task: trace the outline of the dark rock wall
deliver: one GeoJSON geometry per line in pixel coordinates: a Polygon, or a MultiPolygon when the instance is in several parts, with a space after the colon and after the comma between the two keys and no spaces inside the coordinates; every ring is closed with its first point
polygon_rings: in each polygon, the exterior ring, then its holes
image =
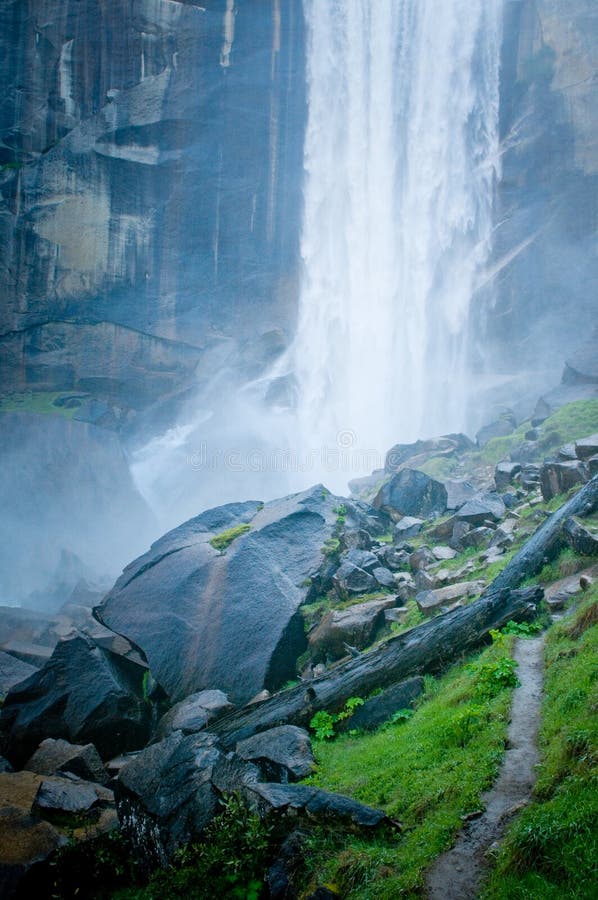
{"type": "Polygon", "coordinates": [[[598,320],[598,39],[598,6],[594,0],[509,0],[506,4],[501,83],[501,121],[502,181],[498,187],[495,242],[495,307],[479,330],[483,337],[481,352],[489,367],[512,373],[535,371],[542,386],[558,381],[565,359],[586,337],[598,320]]]}
{"type": "Polygon", "coordinates": [[[82,390],[135,410],[189,382],[198,360],[226,341],[226,353],[234,355],[237,345],[292,323],[300,214],[302,139],[305,117],[302,0],[203,0],[197,3],[168,0],[6,0],[0,7],[0,78],[4,95],[0,110],[0,344],[2,384],[16,390],[82,390]],[[147,391],[139,391],[139,377],[159,369],[162,377],[147,391]],[[94,332],[103,338],[90,341],[90,325],[112,323],[94,332]],[[122,366],[138,370],[132,384],[122,366]],[[100,368],[106,381],[88,379],[100,368]]]}

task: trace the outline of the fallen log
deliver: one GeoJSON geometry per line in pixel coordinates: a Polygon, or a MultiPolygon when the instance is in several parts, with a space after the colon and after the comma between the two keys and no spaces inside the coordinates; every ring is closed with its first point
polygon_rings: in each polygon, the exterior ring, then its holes
{"type": "Polygon", "coordinates": [[[250,705],[211,724],[210,728],[227,748],[234,747],[237,742],[256,733],[284,723],[307,726],[315,712],[322,709],[339,710],[351,696],[367,696],[377,689],[386,687],[412,675],[437,672],[464,653],[476,648],[487,636],[490,630],[504,626],[511,619],[520,621],[533,618],[543,594],[542,588],[531,587],[516,591],[506,590],[492,591],[490,596],[482,597],[469,606],[456,609],[410,630],[314,679],[305,682],[259,703],[250,705]]]}
{"type": "Polygon", "coordinates": [[[579,490],[570,500],[565,503],[542,524],[491,584],[483,596],[490,590],[518,587],[524,579],[536,575],[558,552],[565,542],[561,528],[570,516],[587,516],[598,510],[598,474],[579,490]]]}
{"type": "Polygon", "coordinates": [[[509,620],[524,621],[534,617],[537,605],[543,597],[543,590],[537,586],[521,589],[517,588],[525,578],[535,575],[560,548],[562,523],[571,515],[588,515],[598,509],[598,477],[597,475],[543,524],[476,601],[471,604],[437,617],[335,668],[318,678],[312,679],[261,702],[231,713],[210,726],[226,747],[234,747],[236,742],[264,730],[286,723],[307,726],[314,713],[322,709],[338,711],[351,696],[365,696],[413,675],[438,672],[461,655],[481,645],[491,630],[503,627],[509,620]]]}

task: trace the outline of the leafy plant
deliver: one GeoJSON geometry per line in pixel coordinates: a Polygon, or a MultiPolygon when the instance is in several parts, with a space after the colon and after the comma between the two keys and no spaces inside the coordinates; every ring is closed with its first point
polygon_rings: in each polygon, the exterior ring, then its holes
{"type": "Polygon", "coordinates": [[[343,709],[338,714],[332,714],[324,710],[318,711],[312,718],[310,722],[310,728],[314,731],[316,739],[320,741],[330,739],[335,737],[335,724],[351,717],[357,708],[364,704],[364,699],[357,697],[351,697],[346,702],[343,709]]]}
{"type": "Polygon", "coordinates": [[[230,528],[210,539],[209,543],[215,550],[223,551],[238,537],[248,532],[251,528],[250,524],[245,523],[230,528]]]}
{"type": "Polygon", "coordinates": [[[474,688],[475,696],[484,699],[491,699],[505,689],[517,687],[519,683],[516,673],[517,662],[509,656],[502,656],[497,659],[479,666],[471,666],[470,670],[474,678],[474,688]]]}

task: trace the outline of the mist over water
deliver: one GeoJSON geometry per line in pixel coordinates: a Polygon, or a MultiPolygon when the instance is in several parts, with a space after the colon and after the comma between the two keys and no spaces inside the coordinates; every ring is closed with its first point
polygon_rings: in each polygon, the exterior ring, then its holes
{"type": "Polygon", "coordinates": [[[476,300],[476,286],[489,280],[486,265],[491,251],[493,194],[499,174],[498,119],[502,0],[304,0],[308,36],[307,59],[308,117],[304,151],[304,213],[301,246],[302,273],[297,331],[291,347],[266,376],[241,391],[211,389],[176,427],[157,437],[136,454],[132,471],[139,489],[167,527],[207,506],[249,497],[265,499],[321,481],[335,491],[346,493],[348,480],[381,466],[391,444],[467,428],[473,387],[468,356],[471,346],[470,313],[476,300]],[[263,402],[269,385],[280,376],[291,376],[297,402],[274,408],[263,402]]]}
{"type": "Polygon", "coordinates": [[[469,313],[491,248],[493,188],[499,173],[498,132],[499,76],[502,0],[305,0],[308,29],[308,123],[305,146],[305,206],[302,243],[303,283],[293,359],[299,390],[298,423],[302,447],[346,445],[385,451],[395,442],[466,428],[471,390],[468,365],[469,313]]]}

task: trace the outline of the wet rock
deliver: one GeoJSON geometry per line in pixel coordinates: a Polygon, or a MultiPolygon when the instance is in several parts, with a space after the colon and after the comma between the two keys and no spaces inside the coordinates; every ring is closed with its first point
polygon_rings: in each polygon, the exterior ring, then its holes
{"type": "Polygon", "coordinates": [[[385,610],[384,615],[386,624],[390,624],[395,623],[403,625],[409,613],[409,608],[405,606],[401,606],[385,610]]]}
{"type": "Polygon", "coordinates": [[[568,462],[560,462],[555,460],[544,463],[540,471],[540,485],[543,499],[547,501],[558,495],[564,493],[576,485],[580,485],[588,481],[588,473],[587,468],[582,461],[568,462]]]}
{"type": "Polygon", "coordinates": [[[395,585],[393,574],[387,567],[378,567],[373,570],[372,574],[379,586],[392,589],[395,585]]]}
{"type": "Polygon", "coordinates": [[[243,703],[263,688],[273,690],[295,676],[297,657],[307,648],[300,609],[313,585],[311,578],[325,561],[325,547],[336,531],[339,505],[346,506],[346,519],[362,523],[371,519],[371,527],[378,527],[377,514],[368,517],[367,507],[333,496],[320,484],[304,492],[263,504],[256,502],[230,504],[205,512],[165,535],[143,556],[129,565],[96,613],[104,624],[133,641],[146,654],[152,673],[175,702],[196,691],[217,687],[226,692],[234,703],[243,703]],[[220,550],[213,547],[210,541],[239,526],[249,526],[220,550]]]}
{"type": "Polygon", "coordinates": [[[2,645],[0,649],[17,659],[32,666],[37,669],[43,666],[49,659],[52,653],[52,648],[16,640],[9,640],[2,645]]]}
{"type": "Polygon", "coordinates": [[[447,546],[432,546],[432,552],[436,560],[441,561],[451,560],[457,556],[457,552],[453,549],[447,546]]]}
{"type": "Polygon", "coordinates": [[[373,553],[366,550],[352,549],[341,557],[341,563],[347,562],[372,574],[374,569],[379,566],[379,561],[377,556],[373,553]]]}
{"type": "Polygon", "coordinates": [[[409,558],[409,563],[413,572],[416,572],[429,566],[436,562],[436,558],[430,548],[425,545],[412,553],[409,558]]]}
{"type": "Polygon", "coordinates": [[[408,567],[409,563],[409,552],[394,546],[390,545],[383,549],[380,555],[380,558],[389,569],[394,572],[408,567]]]}
{"type": "Polygon", "coordinates": [[[449,480],[443,482],[447,491],[447,510],[452,511],[459,509],[461,507],[477,493],[477,489],[467,481],[463,480],[449,480]]]}
{"type": "Polygon", "coordinates": [[[500,496],[495,493],[480,493],[457,511],[455,517],[459,520],[464,521],[472,525],[479,525],[483,524],[487,521],[499,521],[505,516],[506,510],[505,506],[500,496]]]}
{"type": "Polygon", "coordinates": [[[0,699],[6,695],[12,688],[30,677],[37,672],[37,667],[18,659],[10,654],[0,650],[0,699]]]}
{"type": "Polygon", "coordinates": [[[265,781],[274,781],[284,783],[299,781],[311,774],[316,766],[308,733],[304,729],[291,725],[283,725],[255,735],[238,743],[234,751],[241,759],[252,762],[259,767],[265,781]]]}
{"type": "Polygon", "coordinates": [[[533,491],[540,485],[541,473],[540,465],[532,464],[523,464],[520,477],[519,481],[524,491],[533,491]]]}
{"type": "Polygon", "coordinates": [[[41,670],[10,690],[0,714],[0,732],[5,745],[5,752],[12,764],[23,765],[45,737],[63,738],[74,743],[93,743],[102,758],[109,758],[120,752],[142,746],[149,738],[150,708],[143,698],[143,678],[147,669],[95,646],[91,639],[82,635],[58,644],[49,662],[41,670]]]}
{"type": "Polygon", "coordinates": [[[418,535],[421,531],[424,524],[424,520],[413,516],[404,516],[396,523],[393,530],[393,534],[395,541],[401,541],[418,535]]]}
{"type": "Polygon", "coordinates": [[[307,836],[306,832],[296,829],[284,841],[278,853],[277,857],[268,870],[267,879],[270,900],[294,900],[297,895],[293,885],[297,873],[303,868],[305,857],[305,844],[307,836]]]}
{"type": "Polygon", "coordinates": [[[512,412],[509,411],[500,416],[498,420],[480,429],[476,435],[476,442],[478,447],[482,448],[492,439],[505,436],[512,434],[516,427],[516,420],[512,412]]]}
{"type": "Polygon", "coordinates": [[[499,462],[495,468],[495,480],[496,490],[502,492],[514,482],[516,477],[521,471],[521,464],[518,462],[502,461],[504,462],[499,462]]]}
{"type": "Polygon", "coordinates": [[[46,738],[39,746],[33,755],[24,766],[26,770],[43,775],[52,775],[58,773],[69,773],[86,780],[103,784],[109,780],[108,774],[95,747],[91,744],[81,745],[75,745],[61,739],[46,738]]]}
{"type": "Polygon", "coordinates": [[[48,811],[70,813],[82,813],[101,803],[110,805],[115,800],[112,792],[103,786],[79,779],[74,776],[61,778],[55,776],[44,778],[41,783],[35,801],[36,807],[42,811],[48,811]]]}
{"type": "Polygon", "coordinates": [[[575,454],[578,459],[585,461],[598,454],[598,432],[588,437],[579,440],[575,442],[575,454]]]}
{"type": "Polygon", "coordinates": [[[474,548],[479,549],[487,546],[494,536],[494,531],[490,528],[485,526],[481,526],[472,529],[461,538],[461,545],[465,548],[474,548]]]}
{"type": "Polygon", "coordinates": [[[432,590],[421,592],[416,595],[416,602],[421,612],[426,613],[436,610],[446,604],[465,598],[469,598],[477,596],[484,589],[484,582],[480,581],[472,581],[468,582],[463,582],[432,590]]]}
{"type": "Polygon", "coordinates": [[[419,592],[432,589],[437,586],[437,581],[436,576],[423,569],[419,569],[415,574],[414,581],[416,592],[419,592]]]}
{"type": "Polygon", "coordinates": [[[464,546],[462,542],[465,535],[471,531],[471,526],[469,523],[453,519],[451,532],[449,540],[449,545],[458,552],[462,550],[464,546]]]}
{"type": "Polygon", "coordinates": [[[590,477],[594,477],[598,472],[598,454],[585,459],[586,465],[587,465],[590,477]]]}
{"type": "Polygon", "coordinates": [[[428,532],[429,537],[435,540],[447,541],[452,537],[456,523],[460,521],[453,515],[435,524],[428,532]]]}
{"type": "Polygon", "coordinates": [[[443,484],[420,471],[406,468],[397,473],[382,487],[373,502],[374,507],[381,509],[388,513],[392,518],[397,519],[402,516],[411,516],[425,518],[432,518],[443,514],[447,507],[447,491],[443,484]]]}
{"type": "Polygon", "coordinates": [[[352,594],[359,594],[373,590],[376,586],[376,581],[372,575],[349,561],[345,561],[338,569],[333,578],[333,584],[338,595],[342,600],[352,594]]]}
{"type": "Polygon", "coordinates": [[[366,530],[362,529],[357,529],[355,530],[347,530],[344,532],[343,539],[344,546],[349,550],[355,549],[360,550],[370,550],[372,546],[372,538],[366,530]]]}
{"type": "Polygon", "coordinates": [[[10,898],[16,895],[20,883],[32,867],[47,859],[59,848],[67,845],[69,841],[66,835],[62,834],[51,824],[19,808],[10,806],[0,808],[0,891],[3,898],[10,898]]]}
{"type": "Polygon", "coordinates": [[[155,736],[156,740],[162,740],[171,732],[180,730],[185,734],[191,734],[202,730],[213,720],[234,708],[226,694],[219,690],[205,690],[191,695],[173,706],[160,720],[157,726],[155,736]]]}
{"type": "Polygon", "coordinates": [[[567,543],[579,554],[590,556],[598,556],[598,535],[580,523],[577,519],[570,516],[563,525],[563,535],[567,543]]]}
{"type": "Polygon", "coordinates": [[[420,464],[434,456],[451,456],[457,453],[472,449],[474,445],[465,434],[455,433],[425,440],[421,440],[408,444],[397,444],[388,451],[385,461],[385,471],[390,474],[394,474],[408,461],[416,461],[420,464]]]}
{"type": "Polygon", "coordinates": [[[335,610],[326,614],[318,625],[309,635],[309,641],[312,657],[316,662],[327,658],[338,659],[347,655],[345,643],[363,649],[372,642],[377,632],[384,625],[384,610],[396,605],[396,598],[391,596],[358,604],[343,610],[335,610]]]}
{"type": "Polygon", "coordinates": [[[388,688],[381,693],[367,700],[363,705],[358,707],[350,717],[338,723],[335,730],[342,732],[356,729],[369,731],[377,728],[392,717],[394,713],[401,709],[412,708],[416,700],[422,693],[424,689],[424,679],[418,676],[401,682],[388,688]]]}
{"type": "Polygon", "coordinates": [[[575,443],[570,443],[558,448],[557,456],[560,461],[575,461],[578,457],[576,451],[575,443]]]}

